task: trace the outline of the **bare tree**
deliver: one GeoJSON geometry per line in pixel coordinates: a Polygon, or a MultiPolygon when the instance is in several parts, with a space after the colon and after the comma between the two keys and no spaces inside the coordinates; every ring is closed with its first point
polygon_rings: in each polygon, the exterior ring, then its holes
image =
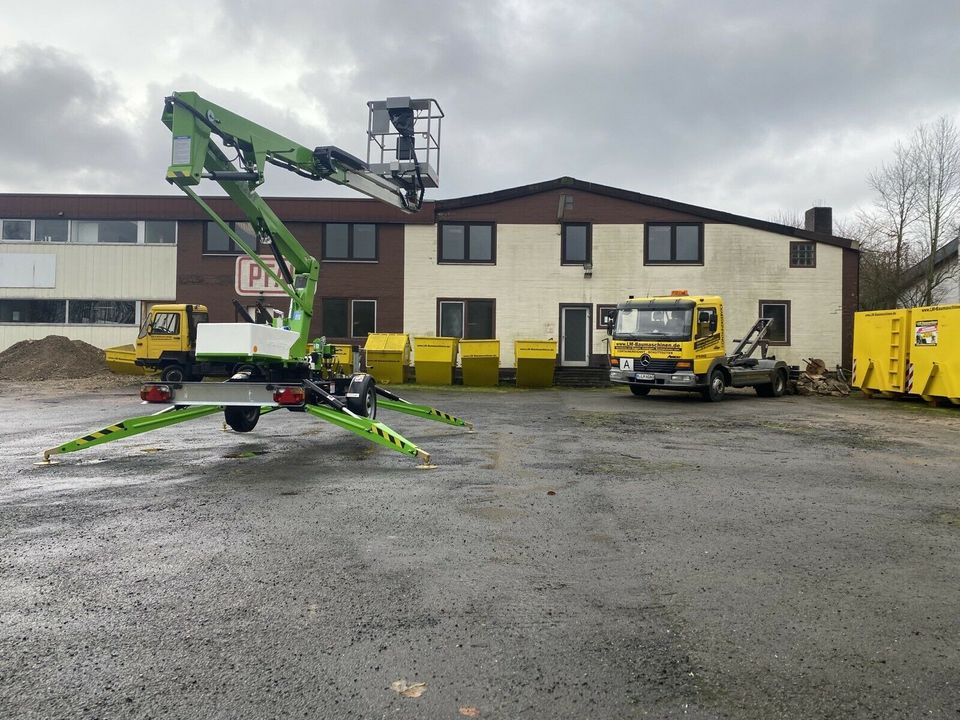
{"type": "Polygon", "coordinates": [[[787,211],[779,210],[776,215],[770,218],[770,222],[801,229],[805,228],[805,218],[802,212],[790,210],[787,211]]]}
{"type": "Polygon", "coordinates": [[[927,266],[924,275],[922,299],[922,305],[933,304],[937,287],[943,280],[937,271],[936,264],[937,251],[941,244],[955,235],[960,224],[960,138],[953,121],[944,116],[930,124],[920,126],[915,133],[912,146],[916,168],[921,220],[924,232],[923,243],[927,266]]]}
{"type": "Polygon", "coordinates": [[[873,225],[871,234],[887,236],[893,256],[893,266],[898,275],[909,266],[909,235],[920,216],[920,205],[917,158],[913,147],[908,148],[898,141],[894,149],[894,160],[869,174],[868,182],[875,192],[874,211],[867,223],[873,225]]]}

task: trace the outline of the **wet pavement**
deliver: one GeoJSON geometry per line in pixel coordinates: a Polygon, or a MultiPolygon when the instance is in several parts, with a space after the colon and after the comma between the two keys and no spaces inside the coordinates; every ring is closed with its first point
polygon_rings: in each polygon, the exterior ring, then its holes
{"type": "Polygon", "coordinates": [[[715,405],[681,394],[635,398],[623,389],[533,391],[402,388],[401,394],[476,422],[476,433],[385,411],[380,419],[433,454],[437,469],[419,470],[416,462],[301,414],[273,412],[250,435],[225,432],[216,416],[67,455],[57,467],[34,467],[41,450],[144,410],[130,388],[67,400],[64,392],[18,399],[19,387],[0,388],[4,443],[0,451],[0,718],[244,717],[369,718],[891,718],[952,717],[960,715],[960,410],[881,400],[817,398],[760,399],[744,390],[715,405]],[[402,697],[391,682],[427,683],[420,698],[402,697]]]}

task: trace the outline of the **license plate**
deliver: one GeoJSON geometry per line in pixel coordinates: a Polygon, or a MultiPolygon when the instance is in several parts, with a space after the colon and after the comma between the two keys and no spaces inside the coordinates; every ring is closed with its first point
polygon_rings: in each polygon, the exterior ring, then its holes
{"type": "Polygon", "coordinates": [[[652,381],[655,379],[655,375],[651,373],[637,373],[635,376],[635,380],[640,381],[652,381]]]}

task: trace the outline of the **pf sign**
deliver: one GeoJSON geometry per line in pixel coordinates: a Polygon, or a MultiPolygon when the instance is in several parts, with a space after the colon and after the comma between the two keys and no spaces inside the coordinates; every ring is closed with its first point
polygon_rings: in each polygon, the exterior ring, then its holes
{"type": "MultiPolygon", "coordinates": [[[[237,257],[235,277],[235,291],[238,296],[281,296],[285,294],[282,288],[250,257],[242,255],[237,257]]],[[[260,256],[261,260],[277,274],[280,275],[277,262],[272,256],[260,256]]]]}

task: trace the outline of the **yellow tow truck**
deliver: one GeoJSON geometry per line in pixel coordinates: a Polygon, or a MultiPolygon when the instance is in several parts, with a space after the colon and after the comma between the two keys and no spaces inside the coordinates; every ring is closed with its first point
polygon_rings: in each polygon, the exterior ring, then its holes
{"type": "Polygon", "coordinates": [[[671,295],[631,299],[619,305],[607,328],[610,335],[610,381],[627,385],[635,396],[644,396],[654,389],[698,392],[709,401],[721,401],[727,387],[754,387],[759,396],[778,397],[784,393],[789,375],[786,363],[773,357],[767,357],[767,344],[764,339],[772,319],[759,318],[731,355],[726,353],[723,302],[720,296],[690,296],[685,290],[676,290],[671,295]],[[750,357],[760,347],[761,358],[750,357]]]}

